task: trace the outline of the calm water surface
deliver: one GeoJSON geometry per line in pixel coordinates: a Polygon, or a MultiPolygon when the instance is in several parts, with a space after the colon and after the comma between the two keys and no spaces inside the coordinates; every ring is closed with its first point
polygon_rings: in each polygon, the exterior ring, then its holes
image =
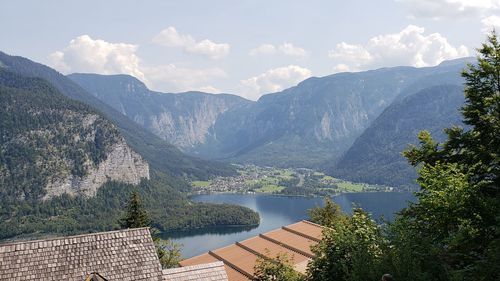
{"type": "MultiPolygon", "coordinates": [[[[248,207],[258,212],[261,218],[260,225],[252,228],[246,227],[219,227],[189,231],[164,233],[164,237],[168,237],[183,245],[182,250],[183,257],[187,258],[252,237],[265,232],[308,218],[307,210],[323,204],[323,198],[288,197],[268,195],[246,194],[212,194],[208,195],[198,195],[191,198],[195,201],[202,202],[235,204],[248,207]]],[[[344,211],[350,213],[354,204],[362,207],[376,218],[393,219],[394,213],[407,206],[407,202],[416,200],[411,193],[399,193],[373,192],[371,193],[360,193],[342,194],[332,199],[341,206],[344,211]]]]}

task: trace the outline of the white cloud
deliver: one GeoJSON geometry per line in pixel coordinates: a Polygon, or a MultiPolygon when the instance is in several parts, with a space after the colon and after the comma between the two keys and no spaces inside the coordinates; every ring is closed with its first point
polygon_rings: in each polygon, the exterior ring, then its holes
{"type": "Polygon", "coordinates": [[[286,42],[278,46],[275,46],[271,44],[263,44],[256,48],[250,50],[249,55],[253,56],[262,55],[273,55],[277,53],[288,56],[301,57],[306,57],[308,53],[305,49],[286,42]]]}
{"type": "Polygon", "coordinates": [[[345,72],[346,72],[351,70],[349,66],[345,64],[341,63],[336,65],[332,68],[332,69],[334,73],[345,72]]]}
{"type": "MultiPolygon", "coordinates": [[[[104,74],[129,74],[143,81],[150,87],[154,89],[169,92],[174,92],[196,90],[214,92],[221,92],[211,84],[213,79],[226,77],[226,73],[219,68],[195,69],[191,68],[179,67],[173,64],[153,66],[145,66],[141,64],[141,60],[137,54],[137,45],[122,43],[113,43],[98,39],[94,40],[89,35],[82,35],[70,41],[69,45],[62,50],[52,53],[49,57],[52,66],[56,69],[64,73],[77,72],[86,72],[104,74]]],[[[172,40],[172,44],[180,44],[179,42],[188,39],[179,37],[172,40]]]]}
{"type": "Polygon", "coordinates": [[[277,51],[275,46],[271,44],[263,44],[258,47],[251,50],[250,49],[249,55],[253,56],[262,55],[272,55],[276,53],[276,51],[277,51]]]}
{"type": "Polygon", "coordinates": [[[466,17],[475,17],[496,10],[500,9],[500,0],[398,0],[401,2],[407,7],[412,17],[417,18],[429,18],[433,19],[452,18],[468,16],[466,17]]]}
{"type": "Polygon", "coordinates": [[[483,24],[483,28],[482,31],[487,34],[488,34],[494,29],[498,32],[500,29],[500,17],[495,15],[493,15],[482,19],[481,23],[483,24]]]}
{"type": "Polygon", "coordinates": [[[201,91],[215,93],[220,93],[220,90],[210,84],[214,79],[227,77],[227,75],[224,70],[218,68],[196,69],[179,67],[173,64],[169,64],[167,65],[163,65],[151,67],[145,67],[144,72],[148,79],[151,87],[158,90],[170,92],[197,91],[201,91]]]}
{"type": "Polygon", "coordinates": [[[278,47],[279,51],[285,55],[292,56],[300,57],[304,57],[307,55],[307,51],[306,53],[305,49],[295,46],[291,43],[286,43],[286,42],[282,44],[278,47]]]}
{"type": "Polygon", "coordinates": [[[57,51],[48,56],[53,67],[65,73],[74,72],[94,72],[104,74],[116,74],[120,73],[132,75],[140,79],[145,79],[144,75],[139,66],[140,60],[136,53],[138,46],[136,45],[124,43],[111,43],[100,39],[94,40],[88,35],[82,35],[70,41],[69,45],[61,51],[57,51]]]}
{"type": "Polygon", "coordinates": [[[469,52],[465,46],[461,45],[457,47],[451,45],[446,38],[438,33],[433,33],[426,36],[424,28],[412,25],[410,25],[398,33],[393,34],[381,35],[372,38],[365,44],[360,44],[354,45],[343,42],[336,45],[334,49],[329,51],[329,57],[337,64],[333,69],[344,71],[356,71],[379,67],[384,67],[402,65],[407,65],[419,67],[436,65],[445,60],[468,56],[469,52]]]}
{"type": "Polygon", "coordinates": [[[305,79],[310,77],[312,73],[309,69],[300,67],[295,65],[290,65],[288,66],[271,69],[257,76],[240,81],[240,87],[245,97],[256,101],[262,94],[281,91],[286,88],[297,84],[305,79]]]}
{"type": "Polygon", "coordinates": [[[181,34],[173,27],[168,27],[162,31],[153,38],[153,42],[157,44],[169,47],[179,47],[183,49],[186,53],[202,55],[212,59],[220,59],[228,55],[230,49],[230,45],[226,43],[216,43],[208,39],[197,41],[190,35],[181,34]]]}

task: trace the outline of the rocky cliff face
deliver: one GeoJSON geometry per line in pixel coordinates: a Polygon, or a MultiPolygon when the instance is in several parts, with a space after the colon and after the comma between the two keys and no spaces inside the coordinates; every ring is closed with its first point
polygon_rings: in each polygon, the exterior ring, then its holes
{"type": "MultiPolygon", "coordinates": [[[[136,114],[133,118],[137,122],[143,120],[143,126],[147,127],[154,133],[164,139],[169,141],[182,149],[186,150],[197,145],[206,143],[209,139],[214,137],[211,129],[220,115],[228,110],[233,105],[225,99],[205,94],[192,98],[196,99],[192,104],[192,108],[186,108],[186,110],[175,115],[165,107],[165,111],[147,116],[144,114],[136,114]]],[[[184,107],[187,102],[186,97],[178,96],[177,104],[184,107]]]]}
{"type": "Polygon", "coordinates": [[[216,95],[199,92],[191,92],[175,94],[154,92],[149,90],[142,82],[133,77],[125,75],[112,75],[108,76],[92,74],[72,74],[67,76],[84,88],[90,93],[130,118],[150,131],[185,151],[189,151],[196,146],[212,142],[216,137],[212,129],[219,116],[230,109],[236,108],[252,102],[236,96],[223,94],[216,95]]]}
{"type": "Polygon", "coordinates": [[[394,101],[408,96],[428,87],[457,82],[457,74],[465,65],[463,59],[433,67],[422,68],[406,67],[395,67],[355,73],[340,73],[324,77],[307,79],[296,86],[277,93],[264,95],[256,102],[247,101],[232,95],[212,95],[196,92],[176,94],[162,94],[149,91],[144,84],[132,77],[122,75],[108,76],[81,74],[75,74],[68,76],[98,98],[119,110],[152,132],[180,147],[186,152],[206,158],[273,166],[318,167],[325,162],[335,162],[387,107],[394,101]]]}
{"type": "Polygon", "coordinates": [[[55,177],[49,182],[45,188],[46,195],[42,198],[46,200],[65,193],[73,196],[78,195],[83,195],[87,197],[94,197],[100,186],[109,181],[116,181],[131,184],[139,184],[142,179],[150,179],[149,168],[148,163],[143,160],[140,155],[131,150],[124,141],[111,145],[110,151],[106,156],[106,160],[98,164],[95,168],[90,163],[86,163],[89,167],[86,174],[82,177],[68,173],[64,178],[55,177]]]}
{"type": "Polygon", "coordinates": [[[66,193],[72,195],[94,196],[99,188],[108,181],[115,181],[133,184],[138,184],[142,178],[149,179],[149,165],[129,147],[116,127],[99,113],[81,103],[65,97],[51,85],[42,79],[25,77],[0,69],[0,129],[1,133],[0,155],[0,195],[9,200],[14,198],[35,201],[41,199],[45,200],[66,193]]]}

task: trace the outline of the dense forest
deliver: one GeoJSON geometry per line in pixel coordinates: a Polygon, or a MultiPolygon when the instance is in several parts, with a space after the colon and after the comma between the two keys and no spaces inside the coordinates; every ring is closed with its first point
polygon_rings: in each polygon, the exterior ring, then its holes
{"type": "Polygon", "coordinates": [[[2,201],[0,218],[2,222],[0,226],[0,239],[4,239],[19,236],[37,236],[51,234],[62,234],[66,235],[115,229],[120,229],[119,220],[122,216],[131,193],[137,191],[140,195],[148,212],[151,216],[152,226],[162,231],[198,228],[217,225],[254,225],[260,223],[258,214],[246,208],[234,205],[222,204],[195,203],[187,200],[183,195],[166,184],[168,181],[164,175],[155,175],[151,181],[145,180],[138,186],[114,182],[109,182],[100,188],[95,197],[87,198],[81,196],[73,197],[65,194],[55,198],[35,204],[31,204],[26,201],[18,201],[16,205],[7,205],[2,201]]]}
{"type": "Polygon", "coordinates": [[[176,177],[185,177],[197,179],[207,179],[215,175],[225,176],[237,174],[235,170],[230,164],[202,160],[198,158],[185,155],[178,149],[166,141],[161,139],[111,107],[105,104],[96,98],[65,76],[51,68],[22,57],[8,55],[0,51],[0,64],[10,71],[26,77],[34,77],[41,78],[47,81],[65,96],[87,105],[100,112],[109,120],[114,123],[128,144],[148,162],[152,168],[158,170],[176,177]]]}
{"type": "Polygon", "coordinates": [[[117,222],[128,198],[133,191],[139,192],[151,216],[154,226],[161,230],[183,229],[217,225],[256,225],[259,221],[258,214],[246,208],[237,206],[194,203],[189,201],[182,192],[189,188],[183,179],[155,170],[151,171],[151,180],[143,179],[139,186],[113,181],[109,181],[98,189],[96,195],[91,197],[80,194],[75,196],[66,194],[45,198],[47,183],[58,177],[72,175],[78,178],[86,174],[88,166],[94,166],[105,160],[109,146],[117,142],[123,141],[119,130],[99,113],[86,105],[66,97],[45,80],[21,76],[0,68],[0,129],[2,133],[0,147],[0,240],[20,235],[71,234],[93,231],[100,231],[120,228],[117,222]],[[93,119],[91,126],[84,126],[85,120],[93,119]]]}
{"type": "Polygon", "coordinates": [[[44,194],[44,189],[49,182],[64,177],[69,174],[79,177],[86,175],[88,166],[96,166],[105,159],[110,146],[121,140],[118,130],[98,113],[87,106],[67,98],[62,95],[46,81],[36,78],[26,78],[0,69],[0,128],[2,132],[0,151],[0,185],[4,187],[0,191],[4,203],[9,198],[23,198],[27,201],[38,201],[44,194]],[[84,126],[85,120],[90,124],[84,126]]]}

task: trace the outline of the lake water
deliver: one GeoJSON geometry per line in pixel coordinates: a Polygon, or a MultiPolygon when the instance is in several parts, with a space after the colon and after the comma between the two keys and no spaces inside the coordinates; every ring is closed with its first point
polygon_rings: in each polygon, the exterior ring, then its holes
{"type": "MultiPolygon", "coordinates": [[[[183,245],[182,250],[183,258],[187,258],[252,237],[289,224],[308,218],[307,210],[323,204],[323,198],[289,197],[253,194],[211,194],[207,195],[198,195],[191,198],[195,201],[202,202],[235,204],[248,207],[258,212],[261,220],[258,227],[220,227],[179,232],[164,233],[164,238],[169,237],[174,241],[183,245]]],[[[382,218],[392,220],[395,213],[407,206],[407,201],[414,201],[415,197],[410,193],[369,192],[371,193],[352,193],[335,196],[332,200],[340,205],[345,212],[351,213],[353,204],[357,205],[370,212],[375,219],[382,218]]]]}

